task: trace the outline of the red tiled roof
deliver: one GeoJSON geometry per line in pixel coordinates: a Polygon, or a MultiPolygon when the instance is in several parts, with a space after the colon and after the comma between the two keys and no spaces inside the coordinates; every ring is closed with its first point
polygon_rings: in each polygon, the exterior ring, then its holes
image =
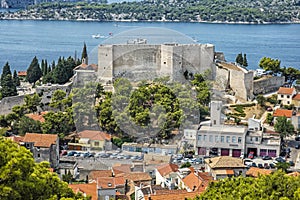
{"type": "Polygon", "coordinates": [[[49,148],[52,144],[56,144],[58,137],[56,134],[46,134],[30,133],[26,133],[24,137],[24,142],[30,142],[34,143],[34,146],[37,147],[47,147],[49,148]]]}
{"type": "Polygon", "coordinates": [[[30,113],[31,114],[26,114],[27,117],[32,119],[36,121],[38,121],[42,123],[46,121],[45,120],[43,116],[47,113],[38,114],[30,113]]]}
{"type": "Polygon", "coordinates": [[[156,168],[161,175],[164,176],[165,176],[171,173],[171,172],[175,172],[178,171],[178,167],[179,169],[178,165],[170,163],[171,164],[164,164],[160,166],[159,166],[156,168]]]}
{"type": "Polygon", "coordinates": [[[83,63],[79,65],[74,68],[74,70],[93,70],[97,71],[98,69],[98,68],[97,64],[88,64],[88,65],[84,63],[83,63]]]}
{"type": "Polygon", "coordinates": [[[89,138],[91,140],[97,140],[101,141],[105,140],[109,140],[111,139],[111,135],[107,133],[99,131],[91,130],[85,130],[78,133],[78,134],[80,138],[89,138]]]}
{"type": "Polygon", "coordinates": [[[274,111],[273,116],[276,117],[280,117],[284,116],[288,118],[291,118],[293,113],[293,111],[291,110],[282,109],[278,109],[274,111]]]}
{"type": "Polygon", "coordinates": [[[292,100],[296,100],[300,101],[300,93],[297,93],[292,99],[292,100]]]}
{"type": "Polygon", "coordinates": [[[125,178],[122,176],[118,177],[114,177],[115,179],[115,184],[117,188],[117,186],[121,186],[125,185],[125,178]]]}
{"type": "Polygon", "coordinates": [[[102,177],[112,177],[112,170],[94,170],[90,172],[88,176],[89,178],[89,179],[93,180],[97,180],[97,178],[102,177]]]}
{"type": "Polygon", "coordinates": [[[113,177],[100,177],[102,178],[98,178],[97,182],[98,188],[103,189],[111,189],[116,187],[115,184],[115,178],[113,177]]]}
{"type": "Polygon", "coordinates": [[[124,175],[124,178],[130,180],[134,181],[132,182],[145,181],[151,181],[152,179],[148,173],[144,172],[130,172],[132,173],[128,173],[124,175]]]}
{"type": "Polygon", "coordinates": [[[27,71],[18,71],[17,75],[20,76],[27,76],[27,71]]]}
{"type": "Polygon", "coordinates": [[[277,93],[279,94],[283,94],[292,95],[294,93],[295,89],[294,88],[280,87],[277,93]]]}
{"type": "Polygon", "coordinates": [[[266,169],[262,169],[255,167],[250,167],[250,168],[246,173],[247,176],[258,177],[260,175],[268,175],[272,173],[272,170],[266,169]]]}
{"type": "Polygon", "coordinates": [[[194,173],[192,172],[188,175],[182,180],[187,187],[192,190],[195,189],[199,188],[202,184],[202,180],[194,173]]]}
{"type": "Polygon", "coordinates": [[[75,192],[73,193],[78,193],[78,192],[88,195],[86,196],[91,196],[91,200],[98,200],[97,190],[97,186],[96,183],[91,183],[87,184],[69,184],[69,188],[70,188],[75,192]]]}
{"type": "Polygon", "coordinates": [[[17,143],[23,142],[24,138],[25,137],[19,136],[11,136],[6,138],[17,143]]]}
{"type": "Polygon", "coordinates": [[[118,165],[114,165],[112,168],[114,174],[117,175],[125,173],[130,173],[131,171],[131,164],[116,164],[118,165]]]}
{"type": "Polygon", "coordinates": [[[204,189],[199,191],[193,192],[189,192],[180,190],[176,190],[176,192],[172,192],[172,190],[169,190],[169,192],[164,194],[157,194],[145,195],[144,199],[147,200],[180,200],[184,200],[189,198],[193,199],[194,198],[198,195],[204,192],[205,191],[204,189]]]}

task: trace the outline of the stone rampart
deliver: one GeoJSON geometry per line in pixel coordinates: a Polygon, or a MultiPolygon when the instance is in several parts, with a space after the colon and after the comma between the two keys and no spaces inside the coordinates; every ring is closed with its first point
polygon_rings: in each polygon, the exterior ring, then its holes
{"type": "Polygon", "coordinates": [[[267,77],[253,81],[253,93],[254,95],[261,94],[265,94],[265,93],[277,91],[279,88],[279,87],[283,85],[285,81],[285,77],[281,77],[273,76],[271,77],[267,77]]]}
{"type": "MultiPolygon", "coordinates": [[[[0,103],[0,115],[4,115],[8,114],[12,112],[12,108],[17,105],[23,105],[24,103],[24,99],[25,95],[20,95],[18,96],[6,97],[1,100],[0,103]]],[[[30,93],[29,95],[31,95],[30,93]]]]}

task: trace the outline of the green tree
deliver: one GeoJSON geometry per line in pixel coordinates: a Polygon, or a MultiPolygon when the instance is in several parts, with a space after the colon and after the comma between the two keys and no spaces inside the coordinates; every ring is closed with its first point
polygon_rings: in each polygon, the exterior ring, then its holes
{"type": "Polygon", "coordinates": [[[83,62],[83,59],[87,59],[88,54],[87,56],[87,49],[86,44],[85,42],[83,47],[81,59],[83,62]]]}
{"type": "Polygon", "coordinates": [[[260,200],[270,200],[287,198],[290,199],[299,199],[297,198],[293,198],[297,195],[299,195],[298,188],[300,188],[300,181],[299,177],[286,176],[285,173],[280,170],[273,173],[274,174],[259,176],[258,178],[246,177],[242,177],[242,176],[225,179],[222,181],[215,182],[211,182],[208,188],[204,193],[197,197],[193,200],[199,200],[218,199],[222,200],[233,199],[238,199],[253,200],[251,199],[260,200]]]}
{"type": "Polygon", "coordinates": [[[290,120],[286,119],[288,118],[284,116],[282,117],[278,117],[276,120],[276,122],[274,126],[275,131],[279,133],[281,138],[281,141],[283,141],[283,138],[288,136],[293,135],[294,131],[294,127],[290,120]]]}
{"type": "Polygon", "coordinates": [[[248,62],[247,59],[246,54],[244,54],[242,66],[247,67],[248,66],[248,62]]]}
{"type": "Polygon", "coordinates": [[[13,130],[19,134],[17,135],[22,135],[22,136],[26,134],[27,132],[32,133],[42,133],[41,127],[41,123],[40,122],[27,117],[28,116],[24,116],[20,118],[20,120],[13,124],[13,130]]]}
{"type": "Polygon", "coordinates": [[[8,62],[6,62],[6,63],[3,67],[1,78],[1,82],[2,82],[4,78],[8,75],[12,75],[10,68],[10,66],[8,62]]]}
{"type": "Polygon", "coordinates": [[[20,86],[20,80],[17,74],[16,70],[14,70],[13,77],[13,81],[15,85],[16,86],[20,86]]]}
{"type": "Polygon", "coordinates": [[[266,100],[266,99],[263,95],[259,95],[256,97],[257,103],[261,106],[265,106],[266,100]]]}
{"type": "Polygon", "coordinates": [[[18,95],[16,87],[16,85],[15,85],[13,80],[11,74],[9,74],[4,77],[3,78],[1,82],[1,84],[2,90],[1,88],[2,97],[5,97],[14,96],[18,95]]]}
{"type": "Polygon", "coordinates": [[[270,125],[272,123],[274,119],[273,115],[270,113],[268,113],[266,119],[266,123],[270,125]]]}
{"type": "Polygon", "coordinates": [[[288,169],[290,166],[291,165],[287,162],[277,162],[276,165],[277,170],[280,170],[286,173],[288,169]]]}
{"type": "Polygon", "coordinates": [[[24,100],[25,102],[24,106],[28,111],[33,113],[37,112],[38,108],[39,104],[40,106],[41,98],[36,92],[34,95],[25,95],[24,100]]]}
{"type": "Polygon", "coordinates": [[[65,92],[62,90],[57,90],[53,93],[50,104],[49,105],[54,108],[56,108],[60,111],[63,111],[65,105],[63,104],[65,104],[66,92],[65,92]]]}
{"type": "Polygon", "coordinates": [[[82,196],[80,197],[74,194],[71,190],[66,183],[60,180],[56,173],[53,173],[49,171],[50,164],[46,162],[38,163],[40,164],[35,163],[32,155],[28,149],[21,147],[18,144],[0,137],[0,161],[0,199],[3,200],[20,200],[24,199],[29,200],[61,199],[63,198],[80,199],[84,199],[82,196]]]}
{"type": "Polygon", "coordinates": [[[287,67],[289,68],[284,67],[282,70],[282,76],[286,77],[285,78],[285,81],[291,85],[295,82],[293,81],[295,81],[300,78],[300,70],[297,69],[292,67],[287,67]]]}
{"type": "Polygon", "coordinates": [[[260,60],[259,64],[259,68],[260,67],[265,70],[267,71],[271,71],[274,74],[276,74],[280,72],[281,71],[280,64],[280,60],[276,59],[273,59],[268,57],[264,57],[260,60]]]}
{"type": "Polygon", "coordinates": [[[27,79],[29,83],[31,83],[35,84],[42,76],[43,75],[39,65],[38,60],[36,57],[34,57],[30,65],[27,70],[27,79]]]}
{"type": "Polygon", "coordinates": [[[243,57],[242,53],[239,53],[236,58],[236,63],[241,64],[239,65],[243,65],[243,57]]]}
{"type": "Polygon", "coordinates": [[[190,162],[187,162],[183,164],[179,167],[182,168],[188,168],[192,165],[191,164],[190,162]]]}

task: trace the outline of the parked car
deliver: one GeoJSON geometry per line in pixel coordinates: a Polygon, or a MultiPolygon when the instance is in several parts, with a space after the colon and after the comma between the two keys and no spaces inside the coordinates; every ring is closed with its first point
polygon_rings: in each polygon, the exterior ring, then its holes
{"type": "Polygon", "coordinates": [[[295,146],[295,149],[300,149],[300,144],[298,142],[295,146]]]}
{"type": "Polygon", "coordinates": [[[300,135],[299,135],[295,137],[296,142],[297,141],[300,141],[300,135]]]}
{"type": "Polygon", "coordinates": [[[260,163],[256,166],[258,166],[258,168],[264,168],[263,164],[260,163]]]}
{"type": "Polygon", "coordinates": [[[264,169],[270,169],[270,167],[268,163],[264,163],[264,169]]]}
{"type": "Polygon", "coordinates": [[[289,161],[290,166],[295,166],[295,163],[293,161],[289,161]]]}
{"type": "Polygon", "coordinates": [[[277,167],[272,163],[269,164],[269,165],[271,169],[275,169],[277,167]]]}
{"type": "Polygon", "coordinates": [[[254,161],[252,164],[252,167],[257,167],[257,165],[254,161]]]}
{"type": "Polygon", "coordinates": [[[248,158],[253,159],[254,157],[254,152],[251,152],[248,154],[248,158]]]}
{"type": "Polygon", "coordinates": [[[285,159],[281,157],[277,157],[276,159],[275,157],[275,161],[280,162],[285,162],[285,159]]]}
{"type": "Polygon", "coordinates": [[[67,156],[75,156],[73,155],[77,153],[74,151],[69,151],[67,154],[67,156]]]}
{"type": "Polygon", "coordinates": [[[262,159],[265,160],[272,160],[272,157],[271,157],[267,155],[265,156],[263,156],[262,159]]]}

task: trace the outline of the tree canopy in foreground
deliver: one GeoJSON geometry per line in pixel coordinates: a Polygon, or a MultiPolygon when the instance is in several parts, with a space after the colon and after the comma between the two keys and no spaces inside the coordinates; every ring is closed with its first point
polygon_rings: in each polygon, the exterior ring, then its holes
{"type": "Polygon", "coordinates": [[[206,192],[201,195],[196,197],[194,200],[209,200],[213,199],[236,200],[240,199],[247,200],[300,200],[300,177],[288,176],[282,171],[277,171],[270,175],[261,176],[257,178],[247,177],[238,177],[227,179],[222,180],[218,182],[212,182],[206,192]]]}
{"type": "Polygon", "coordinates": [[[45,162],[39,163],[35,163],[32,155],[28,149],[21,147],[18,144],[0,137],[0,199],[3,200],[26,200],[49,200],[47,199],[56,200],[60,199],[63,200],[80,199],[84,199],[80,194],[76,195],[73,192],[68,186],[67,183],[60,180],[56,173],[50,172],[50,167],[49,163],[45,162]]]}

